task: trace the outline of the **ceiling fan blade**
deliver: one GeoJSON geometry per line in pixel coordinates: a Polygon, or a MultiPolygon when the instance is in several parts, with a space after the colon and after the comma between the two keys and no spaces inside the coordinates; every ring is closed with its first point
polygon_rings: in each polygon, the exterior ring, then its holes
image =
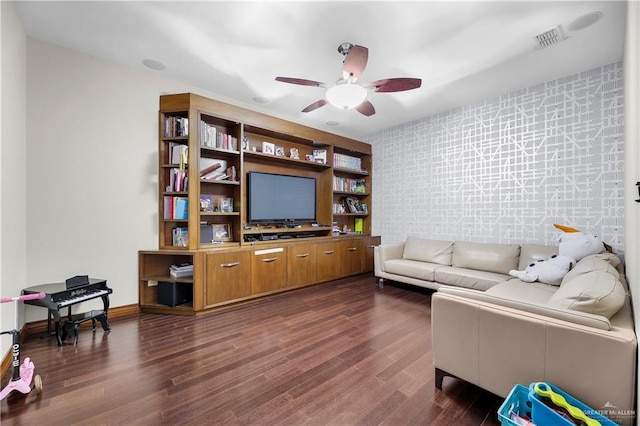
{"type": "Polygon", "coordinates": [[[392,78],[388,79],[383,79],[361,85],[366,88],[374,88],[374,92],[396,92],[409,90],[421,87],[421,79],[415,78],[392,78]]]}
{"type": "Polygon", "coordinates": [[[368,58],[368,48],[359,45],[355,45],[349,49],[349,51],[344,61],[343,70],[343,77],[345,80],[351,75],[353,75],[354,81],[358,79],[364,70],[367,64],[368,58]]]}
{"type": "Polygon", "coordinates": [[[323,106],[329,102],[325,99],[321,99],[311,104],[302,110],[302,112],[310,112],[323,106]]]}
{"type": "Polygon", "coordinates": [[[297,78],[281,77],[276,77],[275,81],[278,81],[293,84],[306,86],[321,87],[325,84],[320,82],[310,80],[297,78]]]}
{"type": "Polygon", "coordinates": [[[373,105],[368,101],[366,100],[354,108],[362,114],[366,116],[370,116],[374,114],[375,114],[375,109],[373,105]]]}

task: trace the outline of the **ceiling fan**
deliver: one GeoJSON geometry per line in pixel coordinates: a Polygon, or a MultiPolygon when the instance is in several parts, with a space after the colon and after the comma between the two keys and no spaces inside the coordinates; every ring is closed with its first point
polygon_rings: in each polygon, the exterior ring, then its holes
{"type": "Polygon", "coordinates": [[[298,85],[327,88],[325,98],[319,100],[304,108],[302,112],[310,112],[329,103],[342,109],[354,108],[363,115],[368,116],[375,114],[375,109],[371,102],[366,100],[368,92],[396,92],[414,89],[421,87],[421,78],[395,78],[383,79],[361,84],[357,81],[367,65],[368,55],[368,48],[350,43],[342,43],[337,50],[344,56],[343,65],[343,76],[332,85],[328,86],[324,83],[306,79],[286,77],[276,77],[277,81],[298,85]]]}

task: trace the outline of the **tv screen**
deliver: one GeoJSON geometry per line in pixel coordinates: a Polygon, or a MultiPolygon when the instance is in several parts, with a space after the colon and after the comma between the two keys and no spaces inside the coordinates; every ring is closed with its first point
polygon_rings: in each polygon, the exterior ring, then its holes
{"type": "Polygon", "coordinates": [[[284,222],[289,221],[298,222],[316,221],[316,182],[314,178],[257,172],[249,172],[247,176],[248,190],[247,196],[248,210],[248,222],[284,222]]]}

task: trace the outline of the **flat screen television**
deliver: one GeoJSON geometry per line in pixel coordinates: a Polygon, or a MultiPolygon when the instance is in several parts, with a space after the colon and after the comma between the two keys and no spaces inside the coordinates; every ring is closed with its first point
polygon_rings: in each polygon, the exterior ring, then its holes
{"type": "Polygon", "coordinates": [[[316,182],[315,178],[259,172],[248,172],[247,177],[248,188],[247,192],[248,222],[257,223],[312,222],[316,220],[316,182]]]}

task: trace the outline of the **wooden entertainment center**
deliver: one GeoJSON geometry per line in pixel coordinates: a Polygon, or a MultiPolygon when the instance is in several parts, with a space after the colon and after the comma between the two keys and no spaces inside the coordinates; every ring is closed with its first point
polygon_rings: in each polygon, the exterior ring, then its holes
{"type": "Polygon", "coordinates": [[[160,96],[159,129],[159,250],[139,251],[139,302],[142,312],[193,315],[224,305],[373,270],[373,248],[380,243],[380,238],[371,234],[371,146],[361,142],[192,94],[187,93],[160,96]],[[247,175],[252,172],[314,179],[316,188],[315,207],[315,222],[248,223],[247,175]],[[192,301],[174,306],[159,303],[159,287],[177,286],[191,294],[192,301]],[[171,265],[193,264],[193,277],[173,277],[169,272],[171,265]]]}

